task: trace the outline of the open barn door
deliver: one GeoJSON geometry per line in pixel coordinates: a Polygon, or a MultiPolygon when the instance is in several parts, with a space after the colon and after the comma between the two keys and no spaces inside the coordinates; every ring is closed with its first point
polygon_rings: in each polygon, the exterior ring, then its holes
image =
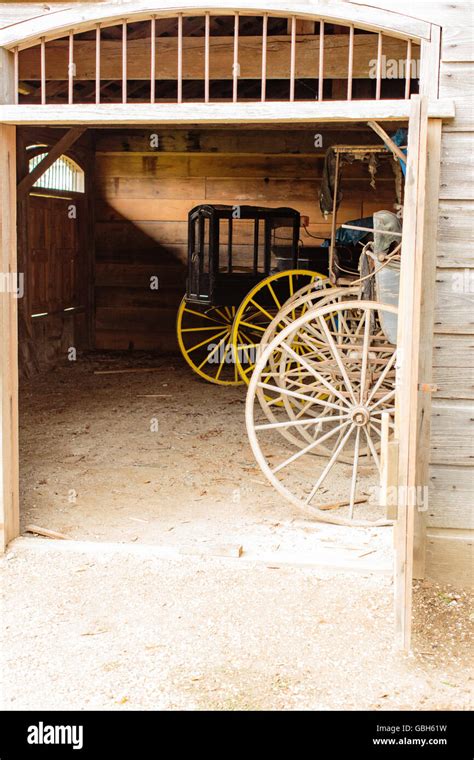
{"type": "Polygon", "coordinates": [[[412,579],[424,576],[425,515],[427,508],[431,393],[433,389],[431,373],[435,292],[437,214],[440,162],[441,119],[428,119],[427,99],[414,95],[409,124],[408,149],[403,228],[399,305],[397,393],[395,420],[395,437],[398,444],[397,491],[397,516],[395,530],[395,607],[397,640],[404,651],[410,649],[412,606],[412,579]]]}

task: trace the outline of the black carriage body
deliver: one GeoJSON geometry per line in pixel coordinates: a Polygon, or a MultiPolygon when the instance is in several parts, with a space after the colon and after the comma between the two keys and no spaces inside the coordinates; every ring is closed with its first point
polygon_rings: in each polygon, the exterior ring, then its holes
{"type": "Polygon", "coordinates": [[[281,269],[298,268],[298,246],[300,230],[300,213],[292,208],[269,208],[249,206],[208,205],[204,204],[191,209],[188,218],[188,274],[186,296],[187,302],[213,305],[236,306],[258,282],[273,272],[281,269]]]}

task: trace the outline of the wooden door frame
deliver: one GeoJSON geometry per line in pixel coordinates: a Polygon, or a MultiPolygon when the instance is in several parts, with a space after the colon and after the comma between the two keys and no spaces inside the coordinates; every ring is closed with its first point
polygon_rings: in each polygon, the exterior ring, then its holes
{"type": "MultiPolygon", "coordinates": [[[[421,94],[430,98],[415,96],[409,101],[354,101],[350,103],[232,104],[181,104],[179,108],[162,106],[93,106],[88,113],[85,106],[13,106],[13,53],[0,47],[0,74],[4,81],[0,95],[0,154],[2,213],[0,235],[2,272],[16,272],[16,162],[15,125],[24,124],[58,125],[111,123],[118,125],[149,123],[252,123],[293,122],[321,123],[333,121],[367,120],[388,121],[409,117],[409,150],[403,247],[414,255],[402,257],[400,343],[398,410],[396,432],[399,445],[398,486],[406,487],[405,494],[409,494],[409,486],[427,482],[428,459],[425,453],[429,434],[429,395],[421,390],[431,372],[431,351],[433,339],[433,299],[436,246],[437,191],[439,179],[441,119],[454,117],[453,103],[437,101],[439,59],[439,27],[432,27],[431,41],[423,40],[421,94]],[[430,285],[422,313],[423,297],[420,279],[428,275],[430,285]],[[409,409],[409,414],[404,416],[400,411],[409,409]]],[[[0,552],[19,532],[17,299],[0,293],[0,552]]],[[[413,501],[404,497],[402,487],[396,530],[395,598],[397,639],[403,649],[409,649],[411,625],[411,583],[414,572],[423,573],[424,536],[422,515],[416,511],[413,501]]]]}

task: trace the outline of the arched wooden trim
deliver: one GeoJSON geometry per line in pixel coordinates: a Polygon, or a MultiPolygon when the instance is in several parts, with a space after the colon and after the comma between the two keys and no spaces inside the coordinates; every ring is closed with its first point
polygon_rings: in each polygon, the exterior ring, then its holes
{"type": "Polygon", "coordinates": [[[118,5],[113,3],[80,5],[15,24],[0,31],[0,46],[12,49],[17,46],[20,50],[38,43],[42,36],[47,41],[66,35],[71,28],[77,33],[92,29],[99,23],[104,27],[121,23],[126,16],[129,22],[148,20],[153,14],[158,18],[175,16],[180,12],[186,15],[204,15],[207,11],[214,15],[233,15],[238,12],[244,15],[265,13],[277,17],[290,17],[294,15],[307,20],[323,20],[328,23],[347,23],[368,31],[379,32],[404,39],[430,40],[431,24],[414,18],[393,12],[336,1],[329,6],[325,2],[313,1],[309,10],[308,3],[296,3],[272,1],[263,5],[253,0],[240,0],[234,7],[222,6],[222,0],[209,0],[204,6],[201,0],[190,0],[178,5],[172,0],[161,0],[154,2],[147,0],[135,0],[118,5]]]}
{"type": "MultiPolygon", "coordinates": [[[[63,151],[59,157],[64,156],[75,163],[77,166],[85,175],[88,168],[81,151],[77,151],[75,144],[73,146],[63,151]]],[[[47,153],[54,147],[55,142],[43,141],[36,147],[27,145],[25,148],[27,161],[38,154],[47,153]]]]}

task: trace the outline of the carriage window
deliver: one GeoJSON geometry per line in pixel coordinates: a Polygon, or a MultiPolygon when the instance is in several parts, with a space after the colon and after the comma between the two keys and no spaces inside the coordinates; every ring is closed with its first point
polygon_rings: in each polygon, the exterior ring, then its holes
{"type": "MultiPolygon", "coordinates": [[[[32,187],[55,190],[84,193],[84,173],[77,163],[68,157],[63,155],[54,162],[34,184],[32,187]]],[[[46,157],[47,153],[45,152],[36,155],[29,159],[29,173],[46,157]]]]}
{"type": "Polygon", "coordinates": [[[221,219],[219,223],[219,268],[221,272],[231,271],[236,272],[250,272],[254,269],[254,262],[257,262],[255,269],[263,271],[264,223],[251,219],[232,218],[231,220],[221,219]]]}
{"type": "Polygon", "coordinates": [[[207,274],[209,273],[210,245],[210,219],[207,217],[200,217],[201,221],[200,232],[201,237],[200,240],[200,250],[202,251],[202,255],[200,259],[201,265],[201,272],[207,274]]]}

